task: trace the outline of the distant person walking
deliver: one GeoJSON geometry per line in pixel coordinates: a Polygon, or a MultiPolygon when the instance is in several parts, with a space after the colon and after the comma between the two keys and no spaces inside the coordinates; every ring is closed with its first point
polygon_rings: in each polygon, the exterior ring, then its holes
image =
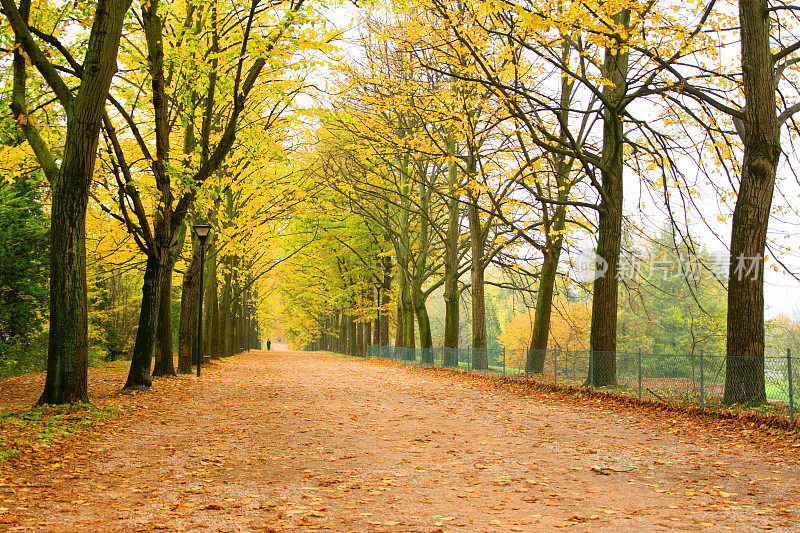
{"type": "Polygon", "coordinates": [[[267,350],[268,352],[271,348],[271,340],[268,339],[266,345],[267,343],[267,350]]]}

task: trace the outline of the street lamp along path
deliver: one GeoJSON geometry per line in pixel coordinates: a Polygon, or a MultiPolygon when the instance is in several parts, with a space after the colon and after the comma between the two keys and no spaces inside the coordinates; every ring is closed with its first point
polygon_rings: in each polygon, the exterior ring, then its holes
{"type": "Polygon", "coordinates": [[[196,348],[196,374],[199,378],[201,374],[202,356],[201,349],[202,351],[203,303],[204,287],[203,289],[204,272],[205,243],[211,232],[211,226],[203,224],[193,226],[193,230],[200,243],[200,256],[199,293],[198,322],[196,348]]]}
{"type": "Polygon", "coordinates": [[[193,228],[194,233],[196,234],[202,245],[204,244],[211,231],[211,225],[194,225],[193,228]]]}

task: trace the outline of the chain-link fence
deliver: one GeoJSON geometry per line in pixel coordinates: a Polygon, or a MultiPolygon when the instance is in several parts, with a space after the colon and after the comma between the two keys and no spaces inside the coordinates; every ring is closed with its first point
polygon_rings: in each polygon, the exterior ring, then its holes
{"type": "Polygon", "coordinates": [[[366,355],[408,364],[454,368],[487,374],[521,377],[539,382],[586,387],[646,399],[695,405],[703,409],[722,410],[727,379],[730,399],[744,398],[762,411],[787,416],[794,422],[796,388],[800,374],[800,358],[787,350],[785,354],[765,356],[763,362],[764,372],[760,372],[760,360],[744,357],[730,359],[738,367],[731,377],[726,376],[728,359],[725,355],[708,355],[701,351],[695,354],[655,355],[638,352],[601,352],[589,350],[531,350],[452,348],[439,347],[423,349],[370,345],[366,355]],[[767,396],[760,398],[761,391],[765,391],[767,396]]]}

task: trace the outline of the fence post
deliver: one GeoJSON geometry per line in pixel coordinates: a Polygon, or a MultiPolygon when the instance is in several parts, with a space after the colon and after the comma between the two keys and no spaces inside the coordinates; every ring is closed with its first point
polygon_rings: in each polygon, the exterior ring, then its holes
{"type": "Polygon", "coordinates": [[[638,353],[638,398],[640,402],[642,399],[642,351],[640,346],[638,353]]]}
{"type": "Polygon", "coordinates": [[[557,363],[558,359],[557,358],[558,353],[558,349],[557,347],[553,349],[554,351],[554,384],[557,384],[557,377],[558,373],[557,368],[557,363]]]}
{"type": "Polygon", "coordinates": [[[791,353],[791,349],[787,347],[787,365],[788,381],[789,401],[790,423],[794,426],[795,415],[794,411],[793,398],[793,378],[792,374],[791,353]]]}
{"type": "Polygon", "coordinates": [[[594,374],[594,354],[593,349],[594,348],[590,347],[589,354],[589,358],[590,380],[590,389],[593,390],[594,388],[595,377],[594,374]]]}
{"type": "Polygon", "coordinates": [[[700,379],[701,383],[700,394],[700,409],[702,413],[704,410],[704,377],[704,354],[702,348],[700,351],[700,379]]]}
{"type": "Polygon", "coordinates": [[[503,377],[505,377],[506,373],[506,348],[507,347],[503,346],[503,377]]]}

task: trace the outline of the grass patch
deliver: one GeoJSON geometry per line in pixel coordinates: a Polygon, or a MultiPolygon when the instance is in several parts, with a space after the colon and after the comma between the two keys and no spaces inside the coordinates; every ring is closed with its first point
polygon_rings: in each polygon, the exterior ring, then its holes
{"type": "Polygon", "coordinates": [[[34,407],[24,411],[0,413],[0,463],[25,451],[50,446],[53,442],[77,433],[84,429],[94,427],[99,423],[113,417],[119,412],[119,408],[107,406],[96,406],[85,402],[73,405],[49,405],[34,407]]]}
{"type": "Polygon", "coordinates": [[[354,359],[358,359],[363,360],[368,358],[366,357],[356,356],[327,351],[326,351],[322,353],[325,353],[331,355],[348,358],[354,359]]]}

